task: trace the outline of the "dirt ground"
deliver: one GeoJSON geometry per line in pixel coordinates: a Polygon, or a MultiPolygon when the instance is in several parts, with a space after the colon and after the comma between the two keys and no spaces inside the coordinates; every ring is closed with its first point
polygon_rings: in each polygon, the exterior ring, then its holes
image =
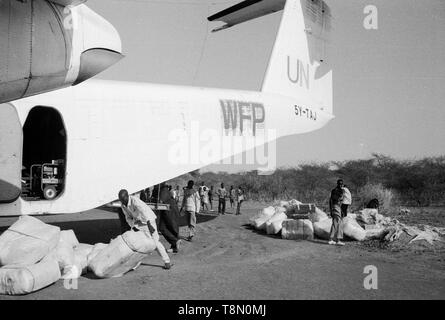
{"type": "MultiPolygon", "coordinates": [[[[0,299],[195,299],[232,299],[236,300],[255,299],[445,299],[445,251],[427,246],[421,251],[406,248],[392,249],[385,247],[380,248],[359,243],[348,242],[345,247],[332,247],[321,241],[290,241],[256,232],[247,226],[248,218],[258,211],[258,204],[247,204],[241,216],[234,216],[229,206],[227,215],[203,214],[198,217],[197,235],[193,242],[184,241],[179,254],[171,256],[174,265],[170,271],[162,270],[162,261],[156,252],[146,258],[142,266],[120,278],[110,279],[95,279],[91,273],[81,277],[77,289],[66,290],[62,280],[38,292],[26,296],[16,297],[0,296],[0,299]],[[378,271],[378,290],[365,290],[363,283],[365,278],[364,267],[374,265],[378,271]]],[[[81,243],[107,242],[118,235],[120,230],[117,214],[105,209],[95,209],[84,213],[68,215],[40,217],[43,221],[57,225],[64,229],[73,229],[81,243]]],[[[17,218],[0,218],[0,232],[6,229],[17,218]]],[[[187,227],[181,226],[181,235],[187,236],[187,227]]]]}

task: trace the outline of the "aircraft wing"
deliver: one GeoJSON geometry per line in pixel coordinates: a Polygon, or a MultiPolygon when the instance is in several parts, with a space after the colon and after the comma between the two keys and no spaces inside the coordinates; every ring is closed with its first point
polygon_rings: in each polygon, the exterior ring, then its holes
{"type": "Polygon", "coordinates": [[[57,4],[64,6],[76,6],[83,3],[87,1],[88,0],[49,0],[49,1],[54,3],[57,4]]]}
{"type": "Polygon", "coordinates": [[[258,18],[262,16],[266,15],[283,10],[286,0],[246,0],[219,12],[207,18],[210,21],[221,21],[226,23],[222,26],[213,30],[213,32],[222,30],[247,21],[258,18]]]}

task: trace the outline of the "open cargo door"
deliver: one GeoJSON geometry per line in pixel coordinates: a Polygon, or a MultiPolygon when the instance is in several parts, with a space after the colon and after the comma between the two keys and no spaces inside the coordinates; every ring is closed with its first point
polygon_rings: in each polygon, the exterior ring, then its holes
{"type": "Polygon", "coordinates": [[[22,127],[15,108],[9,104],[0,104],[0,203],[9,203],[14,201],[21,195],[21,181],[22,159],[22,146],[23,136],[22,127]]]}

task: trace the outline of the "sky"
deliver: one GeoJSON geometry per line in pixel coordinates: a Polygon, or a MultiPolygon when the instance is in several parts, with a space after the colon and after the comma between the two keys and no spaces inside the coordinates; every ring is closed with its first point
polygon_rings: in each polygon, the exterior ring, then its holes
{"type": "MultiPolygon", "coordinates": [[[[333,28],[328,50],[332,62],[334,89],[334,113],[336,118],[322,129],[306,134],[280,138],[277,143],[277,166],[286,167],[311,162],[322,162],[369,158],[372,153],[382,153],[398,159],[417,159],[426,156],[445,155],[445,0],[365,0],[325,0],[332,10],[333,28]],[[363,11],[367,5],[374,5],[378,11],[378,30],[368,30],[362,25],[366,15],[363,11]]],[[[209,0],[88,0],[88,6],[111,22],[121,34],[125,59],[100,75],[101,79],[132,81],[250,90],[259,90],[261,85],[281,17],[280,12],[215,33],[209,33],[219,23],[209,23],[206,18],[212,14],[241,1],[209,0]]],[[[211,170],[229,170],[228,166],[212,165],[211,170]]]]}

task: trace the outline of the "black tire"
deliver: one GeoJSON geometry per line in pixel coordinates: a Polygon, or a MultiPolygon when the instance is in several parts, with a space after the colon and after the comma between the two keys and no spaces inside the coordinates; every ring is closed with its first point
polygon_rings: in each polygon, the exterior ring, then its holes
{"type": "Polygon", "coordinates": [[[55,187],[50,185],[51,186],[46,186],[43,191],[43,195],[46,200],[50,200],[54,199],[57,195],[57,192],[55,187]]]}

